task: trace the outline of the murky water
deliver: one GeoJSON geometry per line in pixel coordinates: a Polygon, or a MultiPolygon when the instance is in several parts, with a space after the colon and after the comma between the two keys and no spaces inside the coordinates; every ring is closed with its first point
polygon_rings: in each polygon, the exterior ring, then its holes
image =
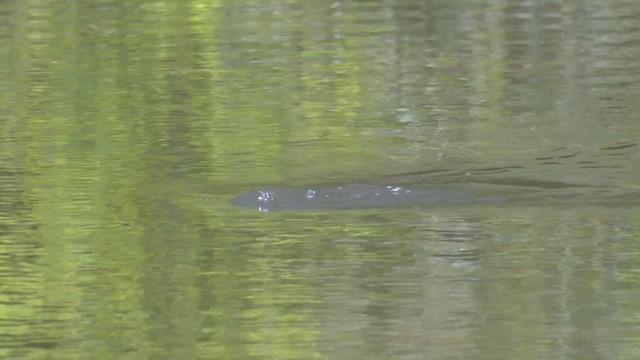
{"type": "Polygon", "coordinates": [[[332,2],[208,2],[176,1],[142,4],[31,2],[10,1],[0,4],[2,110],[0,121],[0,358],[18,359],[637,359],[639,354],[640,176],[640,3],[633,1],[531,2],[469,1],[332,2]]]}

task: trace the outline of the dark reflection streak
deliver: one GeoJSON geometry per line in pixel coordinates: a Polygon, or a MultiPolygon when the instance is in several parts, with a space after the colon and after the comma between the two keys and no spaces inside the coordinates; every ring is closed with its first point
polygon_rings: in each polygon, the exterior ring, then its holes
{"type": "Polygon", "coordinates": [[[432,230],[427,232],[435,234],[442,238],[438,241],[453,243],[458,243],[462,242],[466,243],[470,241],[478,240],[477,236],[473,236],[468,233],[452,232],[444,231],[432,230]]]}
{"type": "Polygon", "coordinates": [[[559,156],[557,157],[561,159],[571,158],[576,156],[580,154],[580,153],[577,152],[572,154],[559,156]]]}
{"type": "Polygon", "coordinates": [[[553,188],[557,189],[562,188],[585,188],[591,186],[584,184],[571,183],[555,181],[537,180],[528,179],[520,178],[504,178],[502,179],[487,179],[480,181],[471,181],[474,182],[488,184],[501,185],[520,186],[537,188],[548,189],[553,188]]]}
{"type": "Polygon", "coordinates": [[[593,165],[591,166],[582,166],[579,168],[584,169],[589,169],[606,168],[622,168],[622,166],[608,165],[593,165]]]}
{"type": "Polygon", "coordinates": [[[612,146],[601,148],[601,150],[618,150],[633,147],[639,145],[639,143],[634,143],[636,144],[628,144],[612,146]]]}
{"type": "Polygon", "coordinates": [[[479,260],[479,256],[469,255],[460,255],[462,256],[452,255],[447,256],[441,255],[435,255],[432,257],[446,259],[456,261],[477,261],[479,260]]]}
{"type": "Polygon", "coordinates": [[[450,175],[463,175],[467,174],[490,173],[502,173],[507,172],[513,169],[525,169],[525,167],[519,166],[508,166],[504,167],[497,167],[481,168],[471,169],[464,171],[460,171],[449,169],[438,169],[412,172],[408,172],[384,176],[388,178],[393,177],[398,177],[420,175],[430,175],[446,173],[450,173],[450,175]]]}
{"type": "Polygon", "coordinates": [[[536,160],[550,160],[555,158],[552,156],[550,157],[540,157],[534,159],[536,160]]]}
{"type": "Polygon", "coordinates": [[[480,258],[478,253],[473,251],[459,251],[461,252],[451,253],[446,253],[436,254],[432,255],[432,257],[437,258],[441,258],[455,260],[461,260],[470,261],[477,260],[480,258]]]}
{"type": "Polygon", "coordinates": [[[543,165],[561,165],[564,163],[558,162],[543,162],[539,164],[543,165]]]}
{"type": "Polygon", "coordinates": [[[28,342],[23,345],[25,347],[35,348],[46,349],[50,349],[58,347],[59,343],[55,342],[49,342],[43,341],[41,342],[28,342]]]}
{"type": "Polygon", "coordinates": [[[470,175],[485,174],[483,175],[492,174],[500,174],[507,173],[511,170],[498,170],[494,171],[470,171],[462,173],[460,173],[466,175],[470,175]]]}
{"type": "Polygon", "coordinates": [[[477,172],[484,171],[490,171],[503,170],[520,169],[524,169],[524,167],[520,166],[507,166],[503,167],[496,167],[484,168],[472,169],[469,171],[479,171],[477,172]]]}
{"type": "Polygon", "coordinates": [[[35,342],[37,341],[27,342],[25,343],[13,341],[13,343],[0,343],[0,348],[11,349],[35,348],[42,349],[52,349],[58,347],[60,343],[51,341],[52,342],[41,341],[35,342]]]}

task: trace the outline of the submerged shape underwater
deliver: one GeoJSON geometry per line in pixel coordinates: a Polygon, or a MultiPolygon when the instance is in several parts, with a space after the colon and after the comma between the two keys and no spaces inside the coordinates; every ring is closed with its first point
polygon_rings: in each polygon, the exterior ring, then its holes
{"type": "Polygon", "coordinates": [[[354,184],[337,185],[331,184],[324,185],[277,187],[262,188],[245,193],[230,200],[235,204],[256,209],[261,212],[357,209],[392,207],[401,207],[420,206],[432,204],[443,204],[505,201],[506,197],[498,195],[480,195],[457,186],[426,184],[394,185],[354,184]]]}

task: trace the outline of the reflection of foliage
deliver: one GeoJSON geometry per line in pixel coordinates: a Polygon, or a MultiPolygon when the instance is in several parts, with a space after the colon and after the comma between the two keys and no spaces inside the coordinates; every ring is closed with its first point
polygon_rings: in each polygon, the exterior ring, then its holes
{"type": "MultiPolygon", "coordinates": [[[[553,108],[559,98],[584,84],[565,84],[561,65],[575,63],[560,45],[589,34],[585,31],[543,33],[552,62],[545,62],[546,55],[525,57],[539,47],[535,24],[504,24],[490,14],[513,11],[479,5],[470,10],[461,2],[431,11],[415,12],[433,2],[382,2],[333,2],[235,2],[195,1],[21,2],[0,5],[3,27],[0,76],[5,90],[1,95],[4,113],[0,128],[0,267],[4,274],[1,314],[22,324],[2,334],[2,349],[57,349],[60,358],[77,358],[77,351],[117,358],[194,358],[211,353],[220,357],[297,358],[317,356],[322,331],[316,306],[322,299],[313,266],[354,263],[361,266],[346,276],[339,265],[326,272],[345,289],[362,298],[377,296],[392,303],[398,291],[377,286],[374,281],[411,261],[426,221],[385,223],[354,217],[283,217],[253,218],[220,205],[231,194],[254,184],[341,179],[432,166],[434,159],[481,157],[517,160],[543,143],[619,143],[618,133],[593,131],[601,118],[582,114],[538,116],[538,109],[553,108]],[[509,39],[522,34],[532,28],[531,41],[510,54],[509,39]],[[376,294],[351,283],[368,275],[376,294]],[[545,75],[533,91],[520,83],[545,75]],[[511,114],[527,110],[533,113],[513,118],[511,114]],[[526,71],[513,71],[514,64],[521,64],[526,71]],[[402,241],[374,243],[391,237],[402,241]],[[173,201],[185,196],[195,201],[173,201]]],[[[588,88],[606,99],[626,99],[619,91],[638,93],[596,78],[588,88]]],[[[545,267],[534,260],[509,265],[524,275],[545,267]]],[[[638,126],[618,122],[627,141],[638,138],[638,126]]],[[[624,272],[619,281],[635,282],[632,272],[624,272]]],[[[608,110],[631,106],[615,102],[608,110]]],[[[599,50],[593,56],[620,52],[599,50]]],[[[607,37],[628,36],[608,31],[607,37]]]]}

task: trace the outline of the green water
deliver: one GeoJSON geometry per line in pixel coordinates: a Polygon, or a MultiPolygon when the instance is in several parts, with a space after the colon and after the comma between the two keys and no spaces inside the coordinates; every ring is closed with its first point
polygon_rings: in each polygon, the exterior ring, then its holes
{"type": "Polygon", "coordinates": [[[0,3],[0,86],[0,359],[637,359],[640,355],[640,205],[640,125],[640,3],[630,0],[610,2],[398,1],[313,2],[291,1],[38,2],[8,1],[0,3]],[[266,214],[229,203],[231,198],[264,186],[299,187],[308,184],[386,183],[391,181],[471,184],[475,192],[498,187],[534,195],[536,202],[485,203],[266,214]]]}

